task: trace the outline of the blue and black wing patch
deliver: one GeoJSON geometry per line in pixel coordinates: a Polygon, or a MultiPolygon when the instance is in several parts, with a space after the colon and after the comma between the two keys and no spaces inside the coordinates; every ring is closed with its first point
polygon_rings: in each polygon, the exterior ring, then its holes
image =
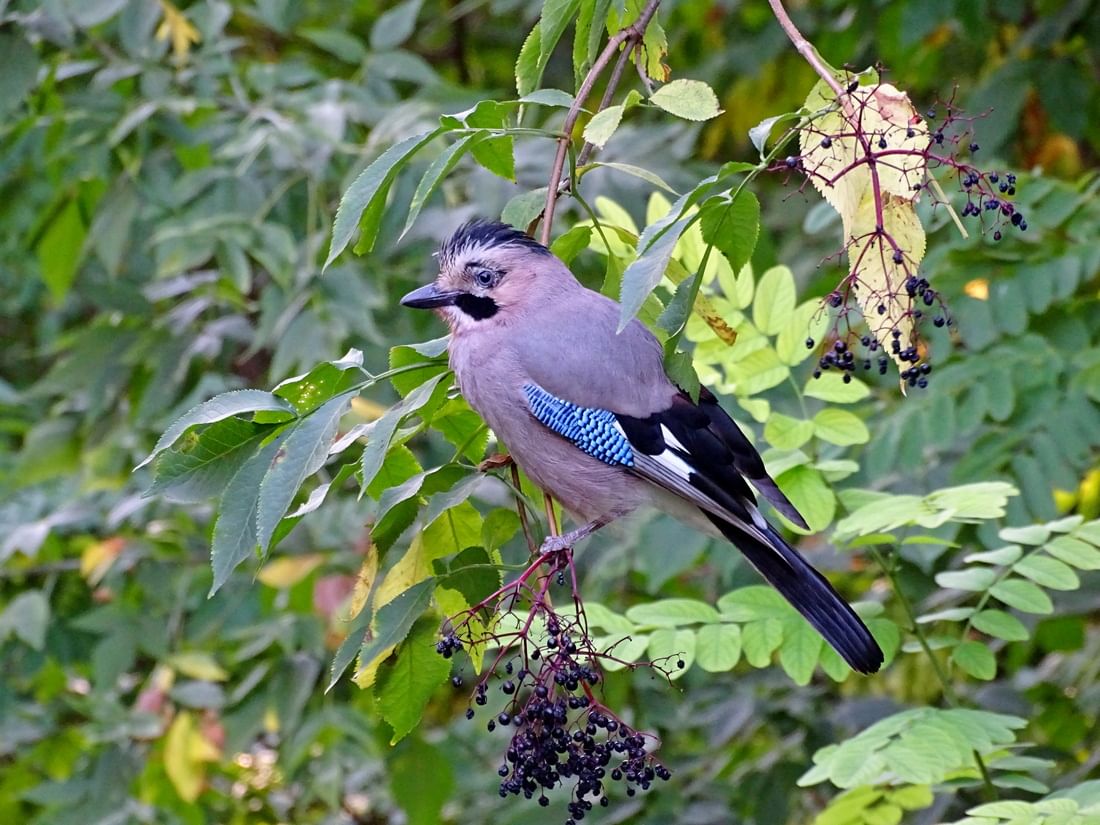
{"type": "Polygon", "coordinates": [[[523,387],[529,410],[544,425],[568,440],[585,453],[609,465],[632,468],[634,464],[634,454],[629,441],[617,421],[615,414],[606,410],[579,406],[551,394],[536,384],[528,383],[523,387]]]}

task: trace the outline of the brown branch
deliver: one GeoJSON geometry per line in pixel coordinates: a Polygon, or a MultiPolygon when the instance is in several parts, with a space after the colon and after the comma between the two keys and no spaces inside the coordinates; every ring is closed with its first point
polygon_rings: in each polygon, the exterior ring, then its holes
{"type": "MultiPolygon", "coordinates": [[[[567,151],[572,142],[572,133],[584,105],[599,77],[605,70],[618,50],[626,44],[624,52],[629,53],[643,38],[646,29],[660,4],[660,0],[649,0],[636,21],[614,35],[596,59],[582,81],[575,98],[566,115],[548,183],[540,240],[545,245],[549,244],[554,214],[567,151]]],[[[624,60],[621,56],[608,90],[603,97],[608,103],[625,65],[624,60]]]]}
{"type": "Polygon", "coordinates": [[[840,101],[845,92],[837,79],[822,60],[812,43],[805,38],[788,15],[780,0],[769,0],[769,4],[775,17],[795,48],[815,71],[830,87],[840,101]]]}

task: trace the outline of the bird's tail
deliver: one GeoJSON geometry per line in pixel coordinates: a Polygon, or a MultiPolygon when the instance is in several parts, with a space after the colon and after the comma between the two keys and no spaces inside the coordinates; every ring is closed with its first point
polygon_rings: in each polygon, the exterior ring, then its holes
{"type": "Polygon", "coordinates": [[[735,524],[708,513],[710,519],[726,538],[734,544],[773,587],[797,609],[855,671],[867,674],[877,672],[883,662],[883,654],[867,627],[824,577],[815,569],[769,525],[764,531],[767,543],[747,533],[735,524]]]}

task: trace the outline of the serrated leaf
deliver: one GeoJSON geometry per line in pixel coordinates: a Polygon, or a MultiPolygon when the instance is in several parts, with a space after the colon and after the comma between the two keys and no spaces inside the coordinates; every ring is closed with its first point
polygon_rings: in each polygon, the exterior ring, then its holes
{"type": "Polygon", "coordinates": [[[438,631],[438,622],[430,617],[416,622],[399,648],[393,664],[380,668],[374,687],[382,717],[393,730],[389,745],[395,745],[418,725],[429,700],[437,688],[445,682],[450,672],[450,663],[435,651],[435,637],[438,631]]]}
{"type": "Polygon", "coordinates": [[[827,408],[818,412],[814,417],[813,422],[815,434],[820,439],[839,446],[848,446],[865,443],[870,440],[870,432],[862,420],[852,413],[845,410],[831,408],[827,408]]]}
{"type": "Polygon", "coordinates": [[[262,441],[273,428],[231,417],[217,422],[158,455],[154,463],[154,481],[149,490],[149,494],[163,494],[168,500],[189,503],[200,502],[221,492],[240,468],[256,451],[262,441]]]}
{"type": "Polygon", "coordinates": [[[626,617],[637,626],[674,627],[690,624],[718,622],[720,618],[717,610],[704,602],[690,599],[664,599],[634,606],[626,610],[626,617]]]}
{"type": "Polygon", "coordinates": [[[1022,641],[1028,639],[1030,634],[1022,622],[1014,616],[1004,611],[995,609],[987,609],[974,614],[970,621],[971,625],[978,630],[988,635],[1008,641],[1022,641]]]}
{"type": "Polygon", "coordinates": [[[158,440],[153,450],[135,469],[139,469],[151,461],[161,452],[171,446],[192,426],[214,423],[233,416],[251,412],[266,411],[285,413],[289,417],[295,415],[295,410],[288,403],[269,392],[251,389],[223,393],[196,406],[172,423],[158,440]]]}
{"type": "Polygon", "coordinates": [[[257,539],[262,551],[268,549],[279,522],[287,512],[304,479],[318,471],[327,458],[329,449],[335,438],[340,420],[350,403],[351,395],[345,394],[328,401],[313,413],[286,428],[286,438],[282,441],[273,463],[260,485],[259,500],[256,512],[257,539]]]}
{"type": "Polygon", "coordinates": [[[447,174],[451,171],[474,141],[484,136],[483,132],[464,136],[449,146],[434,159],[422,177],[412,198],[404,227],[399,238],[404,237],[414,224],[427,200],[436,190],[447,174]]]}
{"type": "Polygon", "coordinates": [[[427,609],[430,604],[435,586],[435,578],[427,578],[413,585],[382,606],[376,613],[370,636],[360,649],[358,671],[363,671],[372,667],[381,654],[404,640],[415,622],[427,609]]]}
{"type": "Polygon", "coordinates": [[[741,628],[733,624],[718,623],[705,625],[696,631],[696,663],[706,672],[725,672],[731,670],[736,666],[741,654],[741,628]]]}
{"type": "Polygon", "coordinates": [[[711,119],[721,113],[716,95],[709,85],[702,81],[686,79],[678,79],[664,85],[653,93],[650,99],[652,103],[667,112],[681,118],[694,121],[702,121],[711,119]]]}
{"type": "Polygon", "coordinates": [[[585,127],[583,134],[585,141],[599,148],[603,148],[620,124],[625,108],[621,105],[614,105],[606,108],[596,114],[585,127]]]}
{"type": "Polygon", "coordinates": [[[405,416],[413,413],[422,408],[431,398],[437,386],[447,373],[441,373],[430,378],[413,390],[400,402],[392,407],[380,418],[375,421],[367,436],[367,444],[361,456],[361,481],[362,489],[368,489],[382,466],[397,427],[405,416]]]}
{"type": "Polygon", "coordinates": [[[1001,602],[1024,612],[1036,614],[1049,614],[1053,612],[1053,605],[1048,595],[1034,583],[1023,579],[1010,578],[999,582],[990,589],[990,593],[1001,602]]]}
{"type": "MultiPolygon", "coordinates": [[[[660,282],[665,273],[676,245],[690,218],[685,217],[670,223],[665,231],[650,244],[645,245],[643,238],[639,240],[640,255],[628,265],[623,274],[620,298],[621,308],[619,327],[620,332],[638,312],[652,291],[660,282]]],[[[645,232],[650,232],[657,224],[651,224],[645,232]]]]}
{"type": "Polygon", "coordinates": [[[240,467],[224,490],[219,506],[212,539],[211,558],[213,581],[208,596],[213,596],[227,580],[235,568],[253,554],[258,545],[256,515],[258,508],[261,482],[269,471],[288,433],[284,430],[240,467]]]}
{"type": "Polygon", "coordinates": [[[546,201],[547,189],[545,186],[537,189],[521,193],[511,198],[504,207],[501,213],[501,220],[522,231],[526,231],[527,227],[542,214],[546,201]]]}
{"type": "Polygon", "coordinates": [[[744,189],[735,199],[713,199],[703,205],[700,216],[700,229],[704,240],[718,249],[725,255],[732,270],[737,272],[747,265],[755,248],[759,233],[760,219],[760,205],[755,195],[744,189]]]}
{"type": "Polygon", "coordinates": [[[399,171],[418,150],[446,130],[441,128],[412,136],[390,147],[371,163],[348,188],[342,197],[335,217],[329,251],[322,269],[326,269],[346,248],[357,228],[362,228],[357,246],[365,253],[372,249],[390,186],[399,171]]]}

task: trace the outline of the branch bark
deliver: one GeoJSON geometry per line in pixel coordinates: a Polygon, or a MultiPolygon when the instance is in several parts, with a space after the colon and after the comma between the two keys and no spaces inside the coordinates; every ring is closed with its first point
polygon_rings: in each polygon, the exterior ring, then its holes
{"type": "Polygon", "coordinates": [[[561,187],[561,182],[567,151],[572,142],[572,132],[583,108],[597,80],[604,72],[619,49],[623,48],[598,111],[604,109],[609,102],[620,80],[630,54],[642,41],[645,31],[657,10],[661,0],[648,0],[638,18],[630,25],[617,32],[594,61],[578,89],[574,102],[567,111],[548,182],[546,202],[543,210],[540,240],[545,246],[549,244],[555,208],[561,187]]]}

